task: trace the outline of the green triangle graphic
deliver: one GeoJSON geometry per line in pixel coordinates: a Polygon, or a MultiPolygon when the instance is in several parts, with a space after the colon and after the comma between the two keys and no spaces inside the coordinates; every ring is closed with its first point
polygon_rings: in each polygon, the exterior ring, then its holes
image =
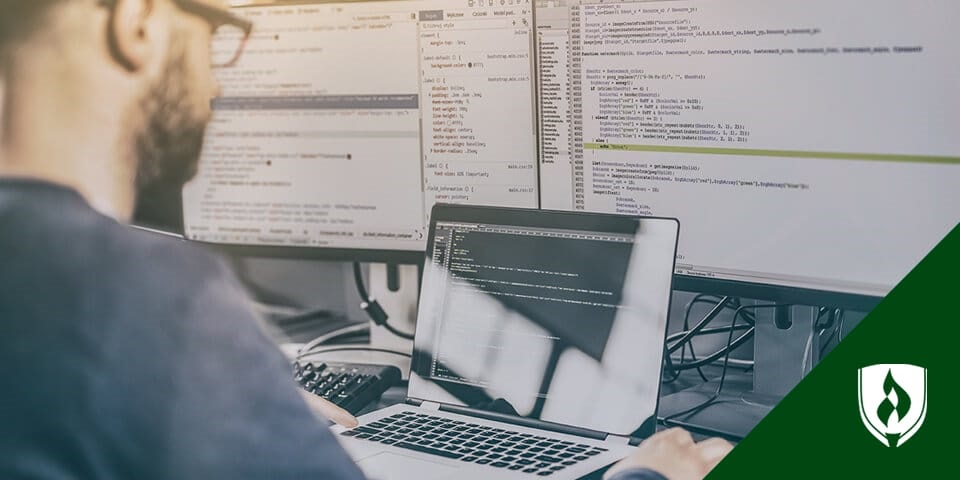
{"type": "Polygon", "coordinates": [[[709,476],[708,480],[791,478],[912,478],[953,476],[957,469],[953,460],[960,419],[953,401],[945,391],[959,376],[955,352],[960,339],[960,230],[959,224],[842,342],[759,424],[709,476]],[[872,365],[903,363],[927,368],[927,399],[911,398],[912,402],[927,402],[926,419],[912,438],[894,448],[889,448],[877,440],[865,427],[859,414],[857,369],[872,365]]]}

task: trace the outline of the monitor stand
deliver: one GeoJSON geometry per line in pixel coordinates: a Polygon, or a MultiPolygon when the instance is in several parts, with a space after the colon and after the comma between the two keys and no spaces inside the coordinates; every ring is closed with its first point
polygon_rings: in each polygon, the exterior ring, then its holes
{"type": "MultiPolygon", "coordinates": [[[[419,277],[417,265],[401,265],[396,267],[398,275],[392,278],[388,273],[388,266],[384,264],[370,264],[368,287],[372,298],[377,300],[389,316],[389,322],[392,327],[403,332],[411,333],[415,331],[419,293],[419,277]],[[395,283],[396,291],[389,287],[390,283],[395,283]]],[[[411,353],[413,349],[412,341],[398,337],[382,327],[370,321],[370,347],[411,353]]],[[[410,367],[410,359],[388,354],[380,354],[375,358],[382,359],[379,363],[385,363],[398,366],[403,373],[403,378],[408,378],[410,367]]]]}
{"type": "MultiPolygon", "coordinates": [[[[766,309],[758,310],[756,314],[757,321],[754,345],[754,355],[755,363],[753,375],[730,371],[720,396],[713,404],[699,412],[687,417],[682,416],[672,422],[688,428],[695,433],[707,435],[721,434],[733,439],[745,437],[802,379],[816,363],[820,349],[819,335],[815,335],[818,307],[795,306],[788,309],[792,325],[787,329],[781,329],[776,324],[775,311],[766,309]]],[[[661,401],[659,417],[667,417],[674,413],[689,409],[707,400],[717,392],[718,380],[713,380],[664,397],[661,401]]]]}

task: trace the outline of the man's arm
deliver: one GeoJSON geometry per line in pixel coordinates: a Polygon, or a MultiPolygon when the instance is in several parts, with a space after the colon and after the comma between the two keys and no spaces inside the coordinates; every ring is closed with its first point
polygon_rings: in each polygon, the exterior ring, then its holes
{"type": "Polygon", "coordinates": [[[179,348],[180,358],[171,359],[179,366],[175,371],[175,391],[171,393],[172,408],[170,421],[171,445],[169,478],[300,479],[359,479],[363,476],[321,420],[309,410],[292,379],[290,364],[266,336],[249,306],[248,299],[231,274],[218,265],[217,273],[204,281],[201,288],[191,297],[185,318],[175,321],[186,333],[179,348]]]}

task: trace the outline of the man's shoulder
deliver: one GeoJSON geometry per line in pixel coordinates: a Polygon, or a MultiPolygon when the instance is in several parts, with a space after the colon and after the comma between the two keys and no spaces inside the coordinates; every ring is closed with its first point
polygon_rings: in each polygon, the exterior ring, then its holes
{"type": "Polygon", "coordinates": [[[180,313],[191,308],[195,302],[215,303],[219,301],[235,300],[242,295],[242,289],[222,258],[196,245],[165,236],[142,231],[123,225],[117,225],[105,232],[104,243],[110,246],[103,250],[98,275],[109,279],[114,295],[129,295],[131,301],[138,302],[147,310],[164,312],[172,309],[180,313]]]}
{"type": "Polygon", "coordinates": [[[212,276],[223,275],[226,270],[217,256],[195,245],[167,236],[140,230],[118,222],[95,211],[76,192],[40,182],[0,182],[0,206],[0,245],[9,261],[8,266],[17,266],[15,274],[36,276],[38,280],[58,280],[73,287],[95,287],[121,279],[127,288],[142,286],[159,286],[189,288],[212,276]]]}
{"type": "Polygon", "coordinates": [[[221,277],[229,273],[221,257],[197,245],[181,240],[163,235],[140,230],[133,227],[118,224],[104,232],[109,248],[104,250],[104,255],[110,258],[112,264],[121,272],[135,276],[145,283],[152,284],[159,283],[171,286],[168,282],[174,279],[180,288],[194,288],[205,283],[213,277],[221,277]]]}

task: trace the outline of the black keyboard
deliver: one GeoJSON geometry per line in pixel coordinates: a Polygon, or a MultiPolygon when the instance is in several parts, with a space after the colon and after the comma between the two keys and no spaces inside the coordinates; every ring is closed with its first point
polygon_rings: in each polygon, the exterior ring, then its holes
{"type": "Polygon", "coordinates": [[[385,391],[401,381],[401,371],[396,366],[373,365],[342,363],[302,363],[298,362],[293,365],[294,380],[304,389],[328,400],[355,415],[371,403],[376,402],[385,391]]]}
{"type": "Polygon", "coordinates": [[[607,451],[603,448],[540,436],[411,412],[404,412],[340,434],[347,436],[470,463],[511,470],[539,476],[548,476],[607,451]]]}

